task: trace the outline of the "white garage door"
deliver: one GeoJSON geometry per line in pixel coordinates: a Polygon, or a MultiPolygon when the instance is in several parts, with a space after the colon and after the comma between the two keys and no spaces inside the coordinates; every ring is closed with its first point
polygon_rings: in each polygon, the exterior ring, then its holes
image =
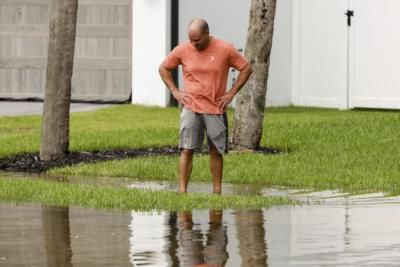
{"type": "MultiPolygon", "coordinates": [[[[79,0],[77,33],[75,51],[74,70],[72,80],[72,99],[90,101],[124,101],[129,99],[131,91],[131,0],[79,0]]],[[[37,98],[42,99],[44,95],[48,42],[48,28],[50,0],[0,0],[0,98],[37,98]]]]}

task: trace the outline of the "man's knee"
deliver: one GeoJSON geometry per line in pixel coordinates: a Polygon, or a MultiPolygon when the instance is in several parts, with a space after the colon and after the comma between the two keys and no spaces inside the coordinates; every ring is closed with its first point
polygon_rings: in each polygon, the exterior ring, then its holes
{"type": "Polygon", "coordinates": [[[210,155],[215,156],[221,156],[221,157],[223,156],[218,150],[214,144],[211,144],[210,147],[210,155]]]}
{"type": "Polygon", "coordinates": [[[193,149],[182,149],[181,152],[181,156],[187,157],[191,157],[193,154],[193,149]]]}

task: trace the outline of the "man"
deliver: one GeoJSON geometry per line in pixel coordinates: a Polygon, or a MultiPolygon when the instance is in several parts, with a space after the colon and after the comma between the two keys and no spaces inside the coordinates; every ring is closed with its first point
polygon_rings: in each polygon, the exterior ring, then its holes
{"type": "Polygon", "coordinates": [[[176,46],[159,67],[160,76],[173,95],[183,107],[180,118],[180,139],[179,146],[181,150],[179,165],[179,192],[186,192],[189,179],[192,169],[193,149],[201,148],[204,138],[204,132],[206,132],[210,154],[210,168],[213,179],[213,193],[220,194],[223,169],[223,154],[228,150],[228,130],[226,110],[236,94],[247,81],[252,72],[251,65],[232,45],[209,35],[208,23],[202,19],[193,19],[188,26],[189,41],[176,46]],[[178,65],[182,65],[183,71],[184,88],[181,92],[174,83],[171,73],[178,65]],[[226,91],[228,71],[231,66],[240,72],[236,81],[230,90],[226,91]]]}

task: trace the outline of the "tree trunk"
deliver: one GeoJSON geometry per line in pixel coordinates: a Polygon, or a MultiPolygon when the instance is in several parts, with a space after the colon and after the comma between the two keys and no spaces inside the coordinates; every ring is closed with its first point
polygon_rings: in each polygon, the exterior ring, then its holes
{"type": "Polygon", "coordinates": [[[252,75],[244,87],[238,94],[236,98],[236,102],[235,113],[233,122],[232,143],[234,148],[239,149],[256,149],[259,145],[261,140],[263,127],[264,111],[266,100],[267,84],[270,61],[270,55],[272,44],[274,21],[276,6],[276,0],[251,0],[250,19],[245,50],[245,57],[249,59],[252,65],[253,71],[252,75]]]}
{"type": "Polygon", "coordinates": [[[64,157],[67,154],[69,145],[69,114],[71,94],[71,80],[73,69],[74,48],[75,42],[78,1],[79,0],[52,0],[51,5],[49,42],[46,77],[42,127],[42,139],[40,156],[42,160],[52,160],[64,157]]]}

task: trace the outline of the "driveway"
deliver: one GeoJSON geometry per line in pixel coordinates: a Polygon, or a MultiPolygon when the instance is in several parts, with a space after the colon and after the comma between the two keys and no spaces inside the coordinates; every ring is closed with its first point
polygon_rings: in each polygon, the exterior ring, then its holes
{"type": "MultiPolygon", "coordinates": [[[[30,115],[41,115],[43,110],[43,102],[23,101],[0,101],[0,116],[7,116],[30,115]]],[[[71,103],[70,110],[71,112],[86,111],[94,110],[106,107],[111,106],[111,104],[104,104],[82,103],[71,103]]]]}

